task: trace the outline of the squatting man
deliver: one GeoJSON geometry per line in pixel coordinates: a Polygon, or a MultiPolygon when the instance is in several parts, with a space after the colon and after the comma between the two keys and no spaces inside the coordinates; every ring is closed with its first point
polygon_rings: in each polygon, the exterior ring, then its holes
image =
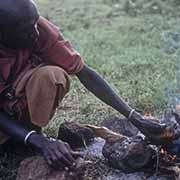
{"type": "Polygon", "coordinates": [[[80,55],[63,36],[56,26],[40,15],[33,0],[2,0],[0,3],[0,131],[0,143],[3,144],[9,137],[13,140],[23,142],[41,153],[50,165],[54,167],[71,167],[75,162],[76,157],[82,155],[72,150],[68,144],[62,141],[53,141],[44,136],[41,132],[41,128],[47,125],[53,115],[58,104],[63,98],[68,91],[70,83],[69,76],[74,74],[86,88],[105,103],[109,105],[122,114],[130,120],[141,120],[145,118],[132,108],[119,96],[111,88],[94,70],[85,64],[80,55]]]}

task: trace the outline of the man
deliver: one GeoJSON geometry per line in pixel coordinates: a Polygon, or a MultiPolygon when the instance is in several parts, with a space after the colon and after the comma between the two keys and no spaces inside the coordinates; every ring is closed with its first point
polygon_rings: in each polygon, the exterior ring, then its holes
{"type": "Polygon", "coordinates": [[[7,135],[15,140],[24,141],[27,145],[31,146],[40,151],[50,165],[57,167],[70,167],[75,163],[75,159],[80,153],[72,151],[68,144],[61,141],[51,140],[47,138],[40,133],[40,128],[46,126],[51,118],[55,110],[58,105],[58,101],[63,99],[64,95],[69,91],[69,75],[76,75],[83,85],[97,97],[118,111],[130,120],[137,122],[143,120],[142,116],[124,102],[96,72],[85,64],[80,56],[72,47],[69,42],[65,40],[57,27],[44,18],[40,16],[33,1],[31,0],[6,0],[0,2],[0,109],[0,128],[2,132],[0,140],[2,144],[7,139],[7,135]]]}

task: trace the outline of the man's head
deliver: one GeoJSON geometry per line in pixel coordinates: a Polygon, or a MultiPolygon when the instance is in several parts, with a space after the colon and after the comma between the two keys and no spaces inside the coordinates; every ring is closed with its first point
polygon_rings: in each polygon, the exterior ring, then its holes
{"type": "Polygon", "coordinates": [[[0,39],[0,43],[2,43],[8,47],[13,48],[24,48],[31,47],[33,44],[37,39],[38,35],[37,24],[36,24],[39,17],[39,14],[35,5],[33,1],[31,0],[4,0],[0,2],[0,31],[1,35],[0,39]]]}

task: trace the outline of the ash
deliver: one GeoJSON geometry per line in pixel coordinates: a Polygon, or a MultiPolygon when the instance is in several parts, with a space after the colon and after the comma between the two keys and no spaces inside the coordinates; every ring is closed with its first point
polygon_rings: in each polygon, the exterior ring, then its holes
{"type": "Polygon", "coordinates": [[[84,152],[89,155],[92,156],[100,158],[103,158],[102,150],[104,145],[105,145],[105,140],[101,138],[95,138],[93,143],[90,144],[84,152]]]}

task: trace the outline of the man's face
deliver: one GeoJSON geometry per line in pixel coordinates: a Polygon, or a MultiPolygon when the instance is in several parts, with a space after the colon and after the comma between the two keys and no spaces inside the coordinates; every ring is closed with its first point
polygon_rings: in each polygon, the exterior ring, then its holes
{"type": "Polygon", "coordinates": [[[14,26],[14,28],[12,28],[6,29],[2,35],[2,39],[4,44],[8,47],[16,49],[21,48],[29,48],[33,47],[34,43],[38,40],[39,33],[37,25],[38,18],[34,19],[29,22],[22,22],[14,26]]]}

